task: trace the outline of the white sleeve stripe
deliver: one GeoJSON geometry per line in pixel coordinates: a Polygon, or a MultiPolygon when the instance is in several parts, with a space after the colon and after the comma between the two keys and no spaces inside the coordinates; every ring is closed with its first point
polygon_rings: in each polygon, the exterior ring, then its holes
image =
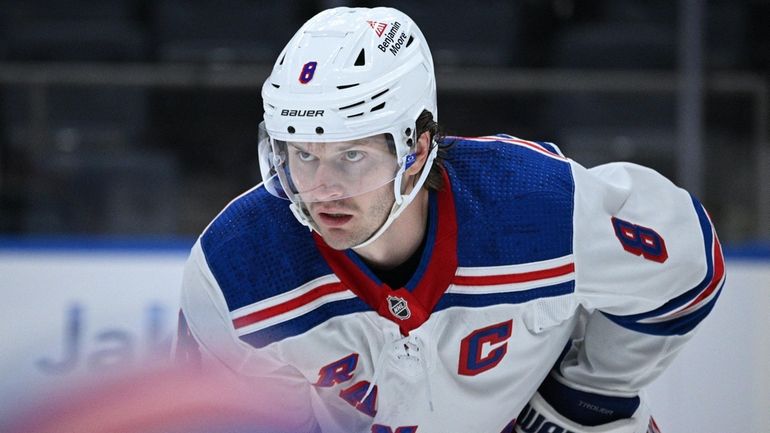
{"type": "Polygon", "coordinates": [[[527,273],[547,270],[559,267],[573,263],[574,259],[574,255],[571,254],[560,257],[541,261],[512,265],[479,267],[457,267],[456,276],[466,276],[470,277],[479,276],[494,276],[516,274],[527,273]]]}
{"type": "Polygon", "coordinates": [[[724,270],[724,260],[721,249],[721,245],[712,228],[712,237],[713,247],[709,259],[714,265],[714,274],[711,281],[702,291],[697,294],[691,302],[684,304],[680,307],[664,314],[639,320],[639,323],[657,323],[675,319],[693,313],[709,303],[712,299],[718,295],[726,279],[726,274],[724,270]]]}
{"type": "Polygon", "coordinates": [[[638,320],[639,323],[656,323],[665,322],[691,314],[697,311],[705,305],[708,305],[719,293],[723,285],[726,278],[724,259],[720,243],[708,215],[700,204],[696,203],[696,210],[701,218],[701,222],[704,235],[708,234],[710,238],[704,238],[712,244],[709,252],[705,255],[708,267],[711,273],[703,283],[703,289],[691,296],[689,301],[676,308],[659,315],[643,318],[638,320]]]}
{"type": "Polygon", "coordinates": [[[332,293],[316,299],[310,302],[276,315],[253,323],[249,325],[237,328],[236,331],[239,336],[249,334],[269,327],[281,323],[297,318],[326,304],[333,302],[354,298],[357,296],[349,290],[332,293]]]}
{"type": "Polygon", "coordinates": [[[300,297],[324,285],[336,283],[340,283],[339,278],[333,274],[329,274],[319,277],[292,290],[234,310],[230,314],[232,319],[236,319],[279,305],[300,297]]]}
{"type": "Polygon", "coordinates": [[[667,314],[667,315],[649,318],[639,320],[638,322],[648,324],[665,322],[679,318],[688,315],[697,311],[708,304],[711,300],[719,294],[724,284],[725,278],[721,278],[718,289],[711,293],[708,297],[703,299],[700,303],[693,305],[681,310],[667,314]]]}
{"type": "Polygon", "coordinates": [[[574,280],[574,272],[554,277],[518,283],[512,283],[493,285],[469,285],[451,284],[446,293],[475,295],[494,294],[517,292],[524,291],[537,288],[550,286],[574,280]]]}

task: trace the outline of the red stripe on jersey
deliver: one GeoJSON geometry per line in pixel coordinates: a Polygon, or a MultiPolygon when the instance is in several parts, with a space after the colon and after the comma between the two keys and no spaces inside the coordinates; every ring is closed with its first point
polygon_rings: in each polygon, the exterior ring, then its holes
{"type": "Polygon", "coordinates": [[[535,142],[533,142],[516,138],[502,138],[501,141],[512,143],[519,144],[539,150],[544,151],[554,156],[561,157],[558,153],[556,153],[545,147],[535,142]]]}
{"type": "Polygon", "coordinates": [[[691,302],[684,307],[673,312],[652,318],[656,322],[674,319],[690,314],[695,310],[717,290],[719,289],[724,278],[725,272],[724,260],[720,243],[715,233],[711,232],[713,241],[712,246],[711,256],[709,261],[713,261],[713,273],[709,282],[705,289],[698,294],[691,302]]]}
{"type": "Polygon", "coordinates": [[[714,235],[713,249],[714,265],[714,272],[711,281],[705,290],[685,308],[684,310],[691,308],[710,296],[719,286],[720,281],[722,280],[725,272],[724,261],[721,246],[717,237],[714,235]]]}
{"type": "Polygon", "coordinates": [[[564,265],[549,269],[513,274],[481,276],[466,276],[456,275],[452,282],[457,285],[470,286],[477,286],[496,285],[516,283],[528,282],[551,278],[566,275],[575,271],[574,263],[569,263],[564,265]]]}
{"type": "Polygon", "coordinates": [[[466,137],[458,136],[457,138],[474,141],[482,141],[489,142],[498,141],[512,144],[516,144],[527,147],[539,152],[558,159],[566,161],[568,159],[535,142],[514,138],[490,136],[478,137],[466,137]]]}
{"type": "Polygon", "coordinates": [[[661,433],[661,432],[655,420],[654,420],[651,416],[648,424],[647,433],[661,433]]]}
{"type": "Polygon", "coordinates": [[[347,290],[341,283],[328,283],[313,289],[306,293],[295,298],[268,308],[254,312],[242,317],[233,320],[233,326],[237,329],[268,319],[295,309],[299,308],[327,295],[340,292],[347,290]]]}

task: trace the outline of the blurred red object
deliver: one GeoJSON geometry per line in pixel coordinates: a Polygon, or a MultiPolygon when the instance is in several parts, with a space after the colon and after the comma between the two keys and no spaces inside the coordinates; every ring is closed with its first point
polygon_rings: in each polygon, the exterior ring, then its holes
{"type": "Polygon", "coordinates": [[[308,396],[301,388],[276,379],[247,379],[234,375],[231,371],[201,372],[197,370],[162,367],[133,372],[117,378],[95,382],[91,380],[65,390],[57,390],[35,399],[34,407],[29,407],[0,429],[7,433],[250,433],[267,433],[312,431],[316,428],[307,400],[308,396]]]}

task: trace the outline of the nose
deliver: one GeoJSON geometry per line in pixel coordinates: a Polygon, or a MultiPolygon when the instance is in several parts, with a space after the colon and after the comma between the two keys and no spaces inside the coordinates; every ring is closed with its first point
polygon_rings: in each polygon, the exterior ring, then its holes
{"type": "Polygon", "coordinates": [[[326,162],[321,162],[317,168],[313,177],[312,189],[308,191],[306,200],[311,201],[328,201],[343,198],[344,194],[344,189],[342,183],[342,177],[338,170],[334,168],[334,164],[326,162]]]}
{"type": "Polygon", "coordinates": [[[337,186],[333,185],[321,185],[309,193],[308,201],[315,202],[319,202],[337,200],[343,198],[344,194],[341,188],[337,186]]]}

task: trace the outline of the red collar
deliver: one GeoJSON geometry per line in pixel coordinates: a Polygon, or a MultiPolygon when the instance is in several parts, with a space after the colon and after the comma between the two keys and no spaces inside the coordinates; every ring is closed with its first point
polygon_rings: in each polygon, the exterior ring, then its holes
{"type": "Polygon", "coordinates": [[[317,233],[313,233],[314,239],[320,252],[328,264],[343,284],[382,316],[398,324],[403,335],[408,335],[410,331],[418,327],[427,320],[438,301],[447,289],[455,275],[457,267],[457,226],[453,195],[447,174],[443,170],[444,186],[438,193],[438,200],[435,238],[431,245],[426,245],[426,249],[430,249],[426,264],[419,264],[425,269],[421,278],[411,292],[402,287],[394,290],[384,283],[377,283],[348,256],[345,251],[336,250],[328,246],[317,233]]]}

